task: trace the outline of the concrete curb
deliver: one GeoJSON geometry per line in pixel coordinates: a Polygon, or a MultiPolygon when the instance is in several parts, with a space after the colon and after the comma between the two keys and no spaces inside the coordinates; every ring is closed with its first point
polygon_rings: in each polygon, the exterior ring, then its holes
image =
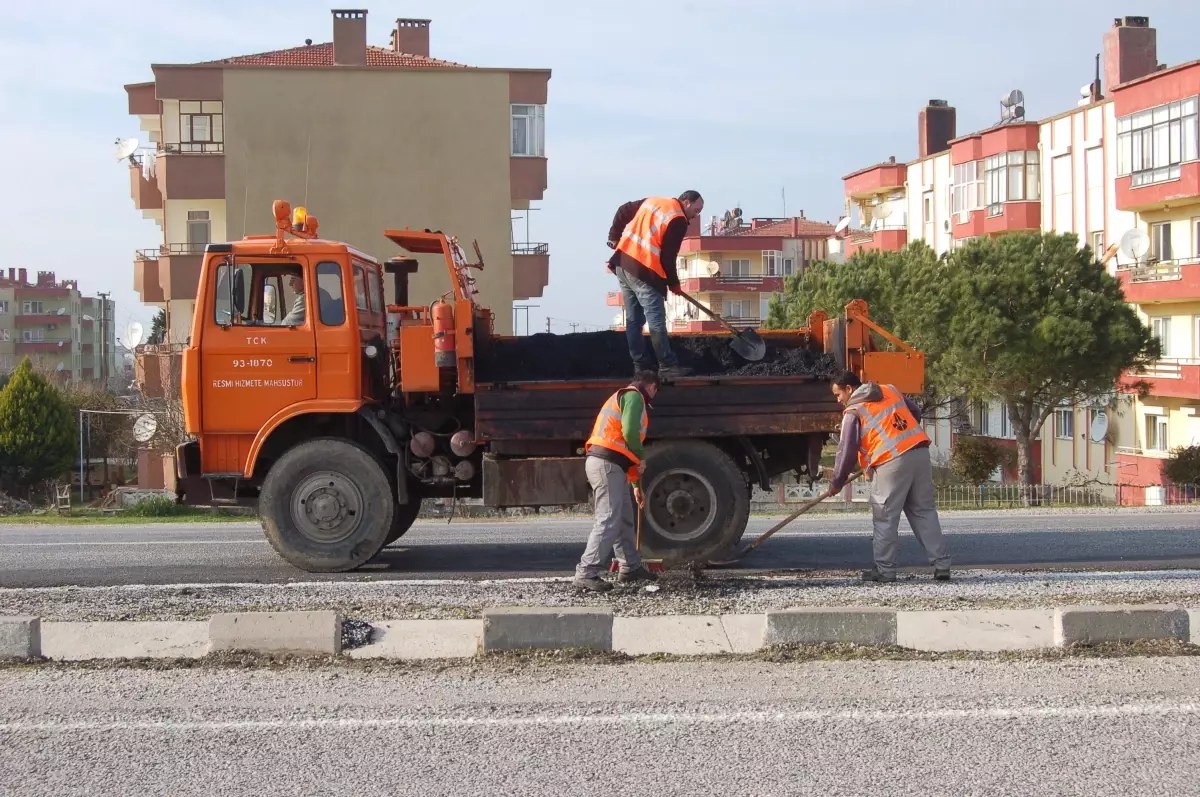
{"type": "MultiPolygon", "coordinates": [[[[581,648],[638,655],[700,655],[745,654],[785,644],[893,645],[921,652],[990,652],[1051,649],[1078,644],[1174,640],[1200,645],[1200,608],[1149,604],[1128,606],[1073,606],[1054,609],[1008,610],[906,611],[875,607],[809,607],[756,614],[614,617],[610,608],[503,607],[486,610],[480,620],[395,620],[375,622],[370,643],[344,651],[349,659],[466,659],[492,651],[581,648]]],[[[67,661],[139,658],[197,658],[216,651],[246,651],[330,656],[342,653],[342,618],[337,612],[314,612],[217,614],[205,622],[41,622],[37,617],[0,617],[0,659],[47,659],[67,661]]]]}

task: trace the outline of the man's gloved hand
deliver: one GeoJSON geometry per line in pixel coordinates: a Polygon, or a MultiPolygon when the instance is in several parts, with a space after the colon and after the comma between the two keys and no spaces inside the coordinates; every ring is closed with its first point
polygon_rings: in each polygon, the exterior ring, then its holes
{"type": "Polygon", "coordinates": [[[669,286],[670,292],[676,295],[682,295],[683,291],[680,284],[673,284],[669,286]]]}
{"type": "Polygon", "coordinates": [[[617,243],[618,242],[614,241],[609,240],[611,241],[607,241],[607,246],[611,249],[615,249],[617,243]]]}

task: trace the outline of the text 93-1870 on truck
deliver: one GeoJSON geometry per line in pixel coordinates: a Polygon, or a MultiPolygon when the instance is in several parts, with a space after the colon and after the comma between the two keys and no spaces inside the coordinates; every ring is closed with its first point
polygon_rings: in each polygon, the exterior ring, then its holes
{"type": "MultiPolygon", "coordinates": [[[[478,304],[472,273],[484,264],[469,262],[457,240],[438,231],[385,230],[385,236],[410,254],[442,255],[449,279],[446,293],[428,305],[410,304],[407,282],[419,264],[405,254],[382,263],[349,245],[317,238],[317,219],[276,200],[276,233],[206,247],[189,344],[183,354],[182,396],[189,441],[176,448],[178,491],[189,504],[256,503],[266,537],[281,557],[306,572],[345,571],[359,567],[411,528],[424,497],[480,498],[491,508],[585,504],[591,496],[583,465],[583,446],[603,399],[628,382],[632,371],[585,379],[506,379],[504,351],[524,340],[496,336],[492,311],[478,304]],[[384,278],[393,281],[395,302],[385,306],[384,278]]],[[[643,554],[671,565],[704,560],[738,542],[747,524],[752,487],[789,472],[815,479],[822,446],[840,424],[840,409],[825,377],[717,374],[685,378],[664,386],[655,402],[647,441],[643,554]]],[[[815,311],[804,329],[762,331],[764,340],[779,351],[804,348],[870,380],[888,382],[909,393],[923,390],[924,356],[871,322],[865,302],[854,301],[835,320],[815,311]],[[894,351],[880,351],[871,332],[891,341],[894,351]]],[[[560,356],[584,336],[554,336],[560,356]]]]}

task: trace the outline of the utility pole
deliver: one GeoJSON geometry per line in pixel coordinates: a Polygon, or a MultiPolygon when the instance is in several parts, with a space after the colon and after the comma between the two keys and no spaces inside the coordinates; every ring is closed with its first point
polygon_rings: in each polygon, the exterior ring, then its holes
{"type": "Polygon", "coordinates": [[[550,333],[551,331],[551,320],[548,316],[546,319],[546,333],[550,333]]]}
{"type": "Polygon", "coordinates": [[[97,295],[101,302],[100,315],[100,343],[99,348],[101,354],[99,372],[101,385],[107,388],[108,383],[107,374],[108,367],[107,350],[107,335],[106,331],[108,296],[111,294],[107,292],[99,292],[97,295]]]}
{"type": "Polygon", "coordinates": [[[571,322],[570,324],[572,333],[575,333],[579,324],[575,322],[571,322]]]}

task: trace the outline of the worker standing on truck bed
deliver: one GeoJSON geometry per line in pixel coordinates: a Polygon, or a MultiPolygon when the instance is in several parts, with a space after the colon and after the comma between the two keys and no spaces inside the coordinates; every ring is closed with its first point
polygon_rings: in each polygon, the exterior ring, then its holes
{"type": "Polygon", "coordinates": [[[630,386],[620,389],[606,400],[597,417],[591,435],[586,443],[585,472],[594,492],[595,522],[579,564],[573,584],[578,588],[599,592],[611,591],[613,585],[600,577],[612,552],[619,562],[618,582],[625,583],[657,579],[643,564],[637,548],[634,513],[645,505],[639,478],[645,467],[643,445],[648,427],[648,412],[659,385],[659,375],[652,371],[642,371],[630,386]]]}
{"type": "Polygon", "coordinates": [[[608,267],[618,279],[623,297],[627,341],[635,371],[648,370],[642,328],[647,324],[661,375],[667,379],[689,375],[693,371],[680,365],[669,344],[665,303],[666,291],[681,293],[676,263],[678,253],[691,221],[703,211],[704,200],[696,190],[682,192],[678,198],[650,197],[625,203],[618,208],[608,235],[608,246],[616,251],[608,262],[608,267]]]}
{"type": "Polygon", "coordinates": [[[920,426],[920,409],[892,385],[861,382],[855,373],[847,371],[833,380],[832,391],[844,408],[839,444],[831,484],[824,497],[836,496],[845,485],[856,463],[871,474],[870,503],[872,511],[874,568],[861,573],[863,581],[894,582],[899,551],[898,529],[901,512],[907,517],[918,542],[930,559],[936,580],[950,580],[950,557],[938,516],[929,450],[930,440],[920,426]]]}

